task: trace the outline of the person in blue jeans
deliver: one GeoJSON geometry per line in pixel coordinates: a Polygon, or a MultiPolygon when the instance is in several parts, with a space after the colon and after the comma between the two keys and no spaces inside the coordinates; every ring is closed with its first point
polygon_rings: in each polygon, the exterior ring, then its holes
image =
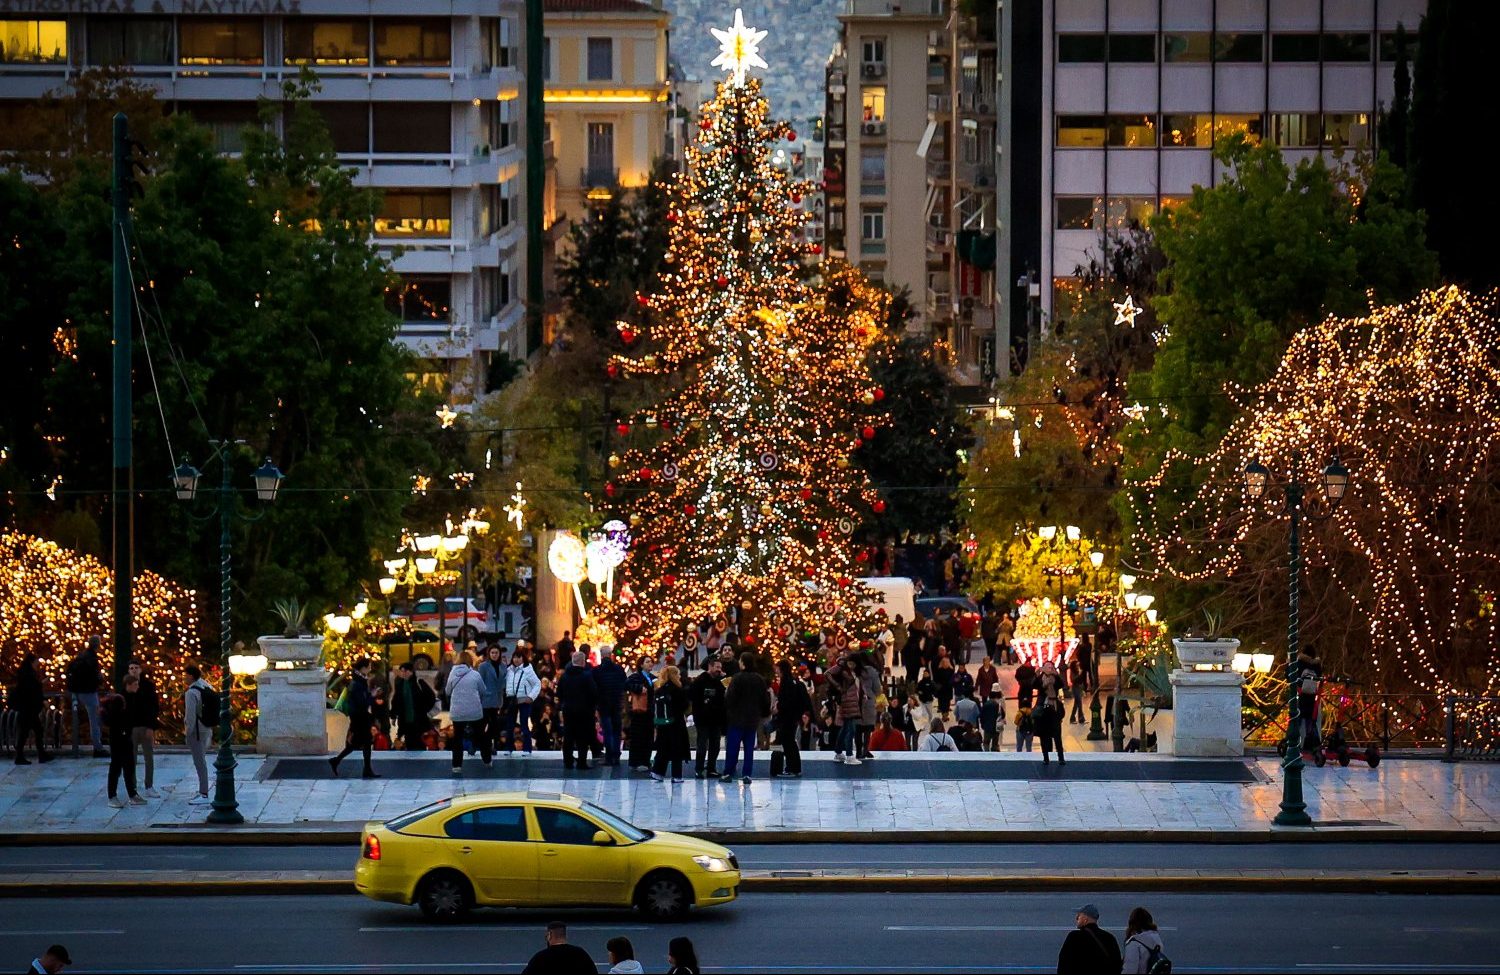
{"type": "Polygon", "coordinates": [[[87,719],[91,749],[94,757],[103,757],[108,754],[103,747],[99,714],[99,692],[101,680],[101,667],[98,656],[101,643],[99,636],[91,636],[83,648],[68,665],[66,671],[66,687],[71,697],[72,711],[72,738],[75,754],[81,742],[81,719],[87,719]]]}
{"type": "Polygon", "coordinates": [[[502,729],[506,754],[511,755],[514,750],[516,725],[520,726],[524,755],[530,755],[532,751],[531,722],[531,711],[533,703],[541,691],[541,680],[526,659],[525,654],[519,645],[511,657],[511,665],[506,669],[502,702],[502,729]]]}
{"type": "Polygon", "coordinates": [[[750,784],[753,774],[753,754],[759,726],[771,713],[769,686],[764,678],[753,669],[755,661],[754,655],[746,651],[739,659],[740,669],[730,680],[725,694],[724,707],[727,726],[727,746],[725,767],[720,781],[729,782],[735,778],[741,747],[744,752],[743,783],[750,784]]]}
{"type": "Polygon", "coordinates": [[[617,766],[620,760],[623,713],[627,674],[615,660],[613,647],[604,645],[600,652],[600,663],[591,671],[598,693],[597,706],[604,739],[605,765],[617,766]]]}

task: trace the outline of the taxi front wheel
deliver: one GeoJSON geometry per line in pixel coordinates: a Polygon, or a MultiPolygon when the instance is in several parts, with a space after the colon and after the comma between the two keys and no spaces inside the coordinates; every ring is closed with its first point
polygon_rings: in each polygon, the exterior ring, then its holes
{"type": "Polygon", "coordinates": [[[684,878],[672,872],[660,871],[645,877],[637,888],[636,897],[637,907],[650,919],[658,921],[668,921],[682,918],[687,914],[692,902],[692,890],[684,878]]]}
{"type": "Polygon", "coordinates": [[[425,916],[431,920],[446,921],[457,920],[467,913],[473,902],[472,890],[466,879],[455,873],[444,871],[430,875],[423,880],[417,896],[418,905],[425,916]]]}

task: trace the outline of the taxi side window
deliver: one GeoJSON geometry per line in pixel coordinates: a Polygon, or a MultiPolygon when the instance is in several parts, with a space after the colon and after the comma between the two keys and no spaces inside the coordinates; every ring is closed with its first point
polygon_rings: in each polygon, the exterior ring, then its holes
{"type": "Polygon", "coordinates": [[[486,807],[469,811],[446,821],[445,832],[449,838],[471,840],[509,842],[526,842],[528,838],[524,808],[517,806],[509,807],[486,807]]]}
{"type": "Polygon", "coordinates": [[[601,828],[590,821],[574,813],[562,809],[539,807],[535,811],[544,842],[571,845],[592,845],[594,836],[601,828]]]}

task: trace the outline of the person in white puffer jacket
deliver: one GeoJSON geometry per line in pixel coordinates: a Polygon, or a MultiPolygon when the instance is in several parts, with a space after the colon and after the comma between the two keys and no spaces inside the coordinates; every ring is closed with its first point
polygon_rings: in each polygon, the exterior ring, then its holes
{"type": "Polygon", "coordinates": [[[532,753],[531,723],[531,706],[541,692],[541,680],[527,660],[523,651],[519,646],[512,654],[510,666],[505,670],[502,694],[502,735],[507,756],[513,754],[516,724],[520,725],[524,756],[532,753]]]}
{"type": "Polygon", "coordinates": [[[484,711],[482,701],[483,679],[476,669],[477,657],[471,650],[464,650],[461,656],[461,662],[454,667],[449,676],[446,686],[450,701],[449,713],[452,724],[451,750],[452,758],[452,770],[456,775],[462,772],[464,743],[466,735],[480,743],[483,763],[488,769],[492,762],[492,751],[489,736],[484,733],[484,711]]]}
{"type": "Polygon", "coordinates": [[[1129,916],[1124,945],[1124,957],[1122,971],[1125,975],[1150,975],[1153,952],[1162,952],[1163,942],[1151,914],[1144,907],[1136,907],[1129,916]]]}

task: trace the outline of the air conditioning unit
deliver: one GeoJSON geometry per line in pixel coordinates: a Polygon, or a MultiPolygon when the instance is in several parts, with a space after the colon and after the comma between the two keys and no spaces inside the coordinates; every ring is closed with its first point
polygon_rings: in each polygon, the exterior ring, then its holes
{"type": "Polygon", "coordinates": [[[878,135],[883,134],[885,127],[884,122],[865,122],[862,127],[863,134],[868,135],[878,135]]]}
{"type": "Polygon", "coordinates": [[[972,313],[975,303],[974,297],[964,297],[961,302],[961,308],[964,313],[972,313]]]}
{"type": "Polygon", "coordinates": [[[870,63],[865,63],[862,68],[862,73],[865,78],[880,78],[885,76],[886,71],[886,67],[883,63],[874,62],[870,63]]]}
{"type": "Polygon", "coordinates": [[[980,173],[975,180],[975,184],[977,187],[984,188],[990,186],[990,179],[988,175],[984,173],[980,173]]]}
{"type": "Polygon", "coordinates": [[[987,115],[991,113],[991,107],[987,104],[981,103],[978,107],[979,114],[987,115]]]}

